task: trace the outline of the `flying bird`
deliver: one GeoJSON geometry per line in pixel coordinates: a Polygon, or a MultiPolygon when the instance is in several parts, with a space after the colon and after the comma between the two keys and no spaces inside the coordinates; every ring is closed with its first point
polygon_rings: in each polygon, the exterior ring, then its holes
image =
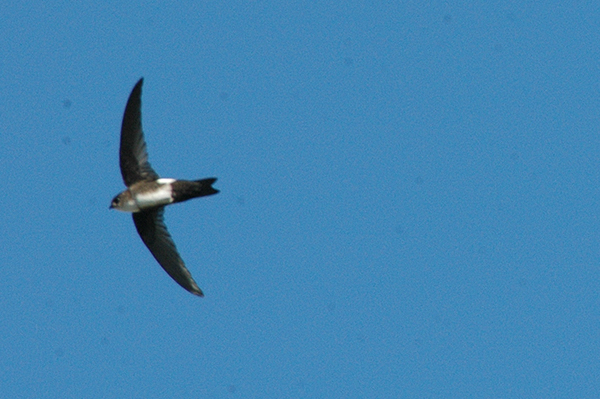
{"type": "Polygon", "coordinates": [[[122,177],[127,189],[119,194],[112,201],[109,208],[132,213],[134,224],[142,240],[163,269],[182,287],[193,294],[201,297],[205,295],[195,282],[180,256],[163,220],[165,206],[198,197],[213,195],[220,192],[211,185],[218,179],[208,178],[192,181],[161,178],[152,168],[148,160],[141,119],[141,94],[143,79],[142,77],[134,87],[127,102],[122,122],[120,148],[120,166],[122,177]]]}

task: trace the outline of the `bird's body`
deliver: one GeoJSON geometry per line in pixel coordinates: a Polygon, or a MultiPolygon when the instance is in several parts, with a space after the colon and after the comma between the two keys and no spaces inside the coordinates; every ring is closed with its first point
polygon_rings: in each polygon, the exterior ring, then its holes
{"type": "Polygon", "coordinates": [[[188,200],[194,198],[219,193],[211,186],[217,178],[209,178],[192,181],[167,178],[160,178],[156,172],[150,167],[141,122],[141,89],[144,79],[140,79],[131,92],[124,114],[121,133],[120,159],[121,173],[127,189],[115,197],[112,202],[110,208],[133,213],[133,220],[139,235],[158,262],[173,279],[184,288],[195,295],[203,296],[202,292],[194,281],[178,253],[174,243],[163,222],[164,207],[171,204],[188,200]]]}
{"type": "Polygon", "coordinates": [[[217,179],[211,178],[194,181],[178,180],[167,178],[161,178],[154,181],[142,181],[135,183],[116,197],[113,201],[116,205],[111,208],[127,212],[138,212],[174,203],[181,202],[194,198],[214,194],[217,192],[211,185],[217,179]]]}

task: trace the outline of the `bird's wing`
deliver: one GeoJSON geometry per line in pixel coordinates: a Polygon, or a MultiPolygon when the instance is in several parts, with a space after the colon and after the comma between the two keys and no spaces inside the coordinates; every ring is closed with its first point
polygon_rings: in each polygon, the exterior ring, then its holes
{"type": "Polygon", "coordinates": [[[202,292],[193,279],[191,275],[177,251],[176,247],[163,221],[164,207],[160,207],[150,210],[141,212],[133,213],[133,219],[138,232],[145,244],[158,262],[169,275],[181,286],[193,294],[200,296],[204,296],[202,292]]]}
{"type": "Polygon", "coordinates": [[[134,87],[129,97],[124,113],[121,132],[120,155],[120,166],[123,179],[127,187],[139,181],[145,180],[152,181],[159,178],[158,174],[153,170],[148,161],[148,156],[142,128],[141,115],[141,92],[143,81],[142,77],[134,87]]]}

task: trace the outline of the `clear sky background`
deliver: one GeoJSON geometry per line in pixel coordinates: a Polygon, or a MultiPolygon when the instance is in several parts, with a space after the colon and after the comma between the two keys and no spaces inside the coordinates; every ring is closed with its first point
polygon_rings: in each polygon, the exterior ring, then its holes
{"type": "Polygon", "coordinates": [[[4,1],[0,7],[0,204],[0,393],[8,398],[600,398],[600,283],[598,198],[600,174],[600,2],[471,1],[227,2],[108,2],[4,1]],[[131,88],[143,76],[142,112],[151,165],[163,177],[194,179],[217,176],[220,194],[168,207],[165,220],[182,256],[206,297],[198,299],[175,284],[155,261],[138,236],[129,215],[107,209],[112,198],[124,188],[118,165],[120,122],[131,88]]]}

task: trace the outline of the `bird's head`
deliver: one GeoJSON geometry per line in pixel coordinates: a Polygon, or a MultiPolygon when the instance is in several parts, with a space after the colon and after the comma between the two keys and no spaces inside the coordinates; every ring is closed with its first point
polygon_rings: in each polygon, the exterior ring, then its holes
{"type": "Polygon", "coordinates": [[[129,212],[137,212],[140,210],[137,204],[133,198],[129,190],[126,190],[121,193],[115,197],[113,199],[109,208],[110,209],[115,209],[120,211],[129,212]]]}

